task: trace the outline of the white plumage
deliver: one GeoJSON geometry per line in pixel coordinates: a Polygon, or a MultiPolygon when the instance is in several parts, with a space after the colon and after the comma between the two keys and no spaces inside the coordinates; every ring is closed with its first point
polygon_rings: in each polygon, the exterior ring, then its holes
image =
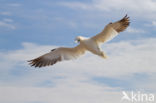
{"type": "Polygon", "coordinates": [[[107,58],[106,54],[100,49],[99,44],[106,42],[113,39],[114,37],[118,35],[118,33],[123,31],[128,27],[130,22],[129,21],[129,16],[128,18],[126,14],[126,16],[120,20],[116,22],[107,24],[103,31],[100,33],[90,38],[86,38],[81,36],[78,36],[76,39],[77,42],[79,42],[79,45],[75,46],[77,47],[71,48],[62,47],[56,48],[54,49],[50,52],[39,57],[29,61],[31,66],[40,67],[49,66],[47,65],[52,65],[60,61],[74,59],[78,58],[80,56],[86,52],[84,51],[88,51],[92,52],[92,53],[104,58],[107,58]]]}

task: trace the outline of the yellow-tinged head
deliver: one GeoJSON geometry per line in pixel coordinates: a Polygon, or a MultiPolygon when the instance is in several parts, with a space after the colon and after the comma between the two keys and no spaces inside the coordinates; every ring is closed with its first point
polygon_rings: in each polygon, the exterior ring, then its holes
{"type": "Polygon", "coordinates": [[[75,39],[75,43],[78,43],[85,39],[85,38],[81,36],[77,36],[75,39]]]}

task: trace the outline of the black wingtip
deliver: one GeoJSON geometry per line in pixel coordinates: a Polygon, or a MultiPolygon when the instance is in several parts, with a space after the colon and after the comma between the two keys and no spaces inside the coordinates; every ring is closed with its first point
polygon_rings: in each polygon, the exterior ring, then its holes
{"type": "Polygon", "coordinates": [[[124,20],[128,21],[129,24],[130,22],[130,18],[127,14],[119,21],[126,21],[124,20]]]}
{"type": "Polygon", "coordinates": [[[126,14],[124,18],[128,17],[127,16],[127,14],[126,14]]]}
{"type": "Polygon", "coordinates": [[[33,60],[27,60],[27,62],[31,62],[33,60]]]}
{"type": "Polygon", "coordinates": [[[57,48],[53,49],[50,51],[55,51],[56,49],[57,48]]]}
{"type": "Polygon", "coordinates": [[[129,19],[129,16],[126,14],[123,18],[124,20],[124,18],[129,19]]]}

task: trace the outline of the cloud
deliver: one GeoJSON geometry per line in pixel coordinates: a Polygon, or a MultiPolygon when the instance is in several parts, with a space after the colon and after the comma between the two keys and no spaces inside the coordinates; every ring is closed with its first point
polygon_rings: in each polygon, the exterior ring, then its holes
{"type": "MultiPolygon", "coordinates": [[[[145,72],[149,71],[148,67],[148,65],[152,73],[153,72],[155,71],[154,66],[152,61],[156,60],[154,59],[156,58],[152,55],[150,55],[155,53],[156,48],[153,44],[155,43],[155,39],[151,39],[153,38],[150,39],[126,41],[122,41],[117,43],[109,43],[104,45],[103,48],[106,53],[107,55],[108,53],[109,58],[108,60],[104,60],[96,56],[89,53],[87,53],[87,55],[81,57],[76,60],[72,61],[68,61],[60,63],[59,62],[56,66],[55,64],[54,67],[65,68],[64,66],[66,63],[66,68],[70,68],[72,69],[76,65],[77,68],[83,68],[83,73],[86,69],[88,72],[88,69],[92,71],[92,73],[97,74],[97,75],[100,73],[105,76],[114,76],[112,75],[116,74],[116,76],[126,75],[124,74],[129,75],[138,71],[141,70],[145,72]],[[96,73],[98,69],[99,71],[103,68],[100,67],[111,68],[114,70],[121,70],[123,71],[119,73],[115,73],[111,72],[111,70],[104,69],[103,72],[100,72],[96,73]],[[126,61],[127,62],[134,64],[130,66],[125,65],[126,61]],[[94,67],[98,66],[96,65],[99,65],[97,69],[95,71],[94,67]],[[85,67],[86,63],[88,66],[88,68],[85,67]],[[136,57],[133,61],[133,56],[134,58],[136,55],[136,57]],[[91,62],[86,62],[89,60],[91,62]],[[120,61],[120,60],[124,60],[125,61],[120,61]],[[118,65],[118,68],[115,67],[118,65]],[[104,73],[105,71],[106,73],[106,74],[104,73]],[[141,68],[136,68],[139,67],[141,68]],[[152,48],[152,52],[151,50],[152,48]],[[136,58],[136,62],[135,60],[136,58]]],[[[33,59],[31,58],[36,57],[49,51],[53,48],[57,47],[55,46],[42,46],[30,43],[23,43],[24,48],[20,50],[12,51],[10,51],[6,54],[8,55],[2,55],[5,53],[1,53],[1,54],[5,61],[6,59],[12,62],[17,60],[17,64],[15,65],[18,65],[18,62],[23,62],[26,60],[33,59]]]]}
{"type": "Polygon", "coordinates": [[[3,21],[6,22],[13,22],[13,20],[9,18],[4,18],[3,21]]]}
{"type": "Polygon", "coordinates": [[[107,101],[107,103],[113,103],[120,100],[121,93],[119,92],[111,91],[113,92],[104,91],[106,90],[110,90],[109,88],[105,88],[97,85],[90,85],[86,83],[81,83],[70,87],[65,85],[61,85],[57,87],[53,88],[43,88],[25,87],[18,87],[20,88],[12,87],[1,87],[0,89],[1,93],[0,94],[0,98],[1,102],[6,103],[63,103],[61,102],[68,103],[85,103],[87,102],[92,103],[99,102],[97,103],[102,103],[105,101],[107,101]],[[112,100],[112,96],[114,97],[112,100]]]}
{"type": "Polygon", "coordinates": [[[145,10],[148,11],[152,12],[156,12],[156,6],[155,8],[156,2],[152,0],[141,1],[143,0],[119,0],[115,1],[117,0],[92,0],[92,2],[91,3],[77,2],[61,2],[60,4],[64,6],[66,6],[72,8],[76,8],[85,9],[90,10],[88,9],[95,10],[93,9],[102,10],[109,10],[114,9],[115,11],[115,9],[119,10],[125,8],[123,9],[127,8],[127,10],[132,10],[141,11],[141,12],[145,10]]]}
{"type": "Polygon", "coordinates": [[[156,2],[152,0],[143,0],[145,1],[139,0],[125,0],[127,1],[123,0],[92,0],[92,2],[65,2],[61,2],[59,3],[60,5],[74,9],[80,10],[84,10],[99,11],[111,12],[110,13],[113,11],[113,13],[118,12],[125,12],[135,16],[144,18],[144,17],[153,19],[153,17],[156,17],[155,12],[156,14],[156,2]]]}
{"type": "Polygon", "coordinates": [[[72,8],[74,9],[74,8],[87,9],[87,10],[91,9],[90,6],[87,5],[87,4],[79,2],[60,2],[59,5],[60,5],[72,8]]]}
{"type": "Polygon", "coordinates": [[[76,60],[72,61],[67,61],[61,62],[49,67],[38,69],[28,66],[27,60],[34,58],[48,52],[52,49],[58,47],[58,46],[39,45],[31,43],[23,43],[22,46],[24,47],[18,50],[13,50],[5,52],[0,52],[0,67],[1,65],[0,74],[0,102],[7,103],[23,103],[40,102],[47,103],[56,102],[60,103],[64,102],[73,103],[74,101],[80,103],[87,103],[85,102],[96,103],[94,102],[103,103],[105,100],[109,103],[120,102],[121,94],[122,89],[127,90],[128,88],[149,90],[155,92],[156,92],[156,83],[154,83],[156,77],[155,76],[156,72],[155,67],[156,55],[154,55],[156,51],[156,45],[152,45],[156,43],[156,38],[148,38],[141,40],[136,40],[122,41],[115,43],[107,43],[102,46],[103,50],[109,55],[109,59],[105,60],[95,55],[88,53],[76,60]],[[120,85],[118,86],[114,84],[117,83],[117,79],[122,82],[124,81],[131,84],[130,86],[120,85]],[[106,82],[106,77],[110,82],[106,82]],[[100,80],[93,78],[101,78],[100,80]],[[114,99],[111,99],[113,95],[114,99]],[[112,81],[114,77],[114,82],[112,81]],[[74,100],[77,99],[77,101],[74,100]]]}
{"type": "Polygon", "coordinates": [[[151,31],[152,29],[155,30],[156,25],[156,21],[154,20],[149,23],[143,24],[147,27],[150,28],[151,31]]]}
{"type": "Polygon", "coordinates": [[[5,28],[15,30],[16,29],[15,25],[14,25],[9,22],[13,22],[13,20],[11,19],[5,19],[2,21],[0,21],[0,26],[1,28],[5,28]]]}
{"type": "Polygon", "coordinates": [[[152,24],[152,26],[156,26],[156,21],[153,21],[152,24]]]}
{"type": "Polygon", "coordinates": [[[4,11],[6,12],[0,12],[0,15],[10,16],[12,14],[9,12],[4,11]]]}
{"type": "MultiPolygon", "coordinates": [[[[146,92],[152,92],[156,93],[156,71],[155,67],[156,55],[155,56],[156,48],[155,44],[156,42],[156,38],[147,38],[140,40],[131,40],[116,42],[111,42],[107,43],[102,46],[103,51],[110,57],[106,60],[105,60],[93,54],[89,53],[75,60],[61,62],[49,67],[39,69],[31,67],[28,65],[27,61],[48,52],[52,49],[59,46],[53,45],[52,46],[46,45],[42,45],[31,43],[22,43],[22,48],[15,50],[0,50],[0,93],[0,102],[5,103],[67,103],[89,103],[96,103],[94,102],[103,103],[105,102],[110,103],[114,103],[118,102],[120,103],[121,93],[122,90],[131,90],[142,89],[146,92]]],[[[103,23],[113,20],[117,20],[114,15],[119,16],[120,13],[124,11],[129,13],[132,18],[131,20],[134,21],[134,15],[140,17],[136,21],[140,20],[140,18],[150,16],[153,18],[155,18],[150,15],[155,15],[155,5],[154,1],[148,0],[150,1],[129,0],[125,1],[121,0],[116,1],[114,0],[109,1],[107,0],[100,0],[96,1],[94,0],[91,2],[61,2],[60,5],[71,8],[74,10],[80,10],[77,12],[73,11],[69,12],[65,12],[66,15],[60,11],[50,12],[54,9],[44,9],[37,13],[38,8],[33,9],[24,9],[28,7],[23,5],[21,11],[15,11],[18,9],[11,9],[16,19],[22,18],[20,21],[22,24],[27,22],[25,26],[32,24],[35,26],[39,25],[47,29],[47,23],[53,24],[55,27],[60,23],[64,29],[69,30],[63,27],[67,26],[85,28],[88,27],[93,28],[97,30],[103,29],[103,23]],[[148,9],[145,4],[150,7],[148,9]],[[30,19],[28,16],[34,17],[30,19]],[[36,20],[37,25],[34,25],[36,20]],[[55,14],[56,18],[52,16],[55,14]],[[102,21],[105,19],[107,21],[102,21]],[[22,20],[27,20],[25,21],[21,21],[22,20]]],[[[13,29],[17,25],[14,25],[14,20],[7,18],[0,20],[1,28],[13,29]]],[[[130,27],[126,32],[133,33],[145,33],[144,29],[130,27]]],[[[1,15],[12,15],[8,12],[4,12],[0,14],[1,15]]],[[[53,25],[48,25],[50,31],[53,25]]],[[[34,29],[33,27],[29,27],[34,30],[40,30],[38,28],[34,29]]],[[[92,28],[87,32],[93,33],[92,28]]],[[[63,9],[58,7],[58,11],[63,9]]],[[[85,30],[80,29],[82,33],[85,30]]],[[[12,7],[16,7],[19,5],[15,5],[12,7]]],[[[62,28],[58,25],[59,29],[62,28]]],[[[22,31],[25,29],[29,29],[23,28],[22,31]]],[[[152,19],[147,19],[149,20],[154,20],[152,19]]],[[[142,22],[138,24],[142,24],[142,22]]]]}
{"type": "Polygon", "coordinates": [[[65,24],[65,25],[70,27],[73,28],[77,28],[78,25],[77,24],[75,21],[67,19],[67,18],[58,17],[54,17],[53,20],[58,23],[65,24]]]}
{"type": "Polygon", "coordinates": [[[19,3],[10,3],[6,5],[9,5],[7,6],[14,7],[20,7],[22,5],[19,3]]]}
{"type": "Polygon", "coordinates": [[[126,31],[130,33],[145,33],[147,32],[141,29],[138,29],[130,27],[128,27],[126,31]]]}

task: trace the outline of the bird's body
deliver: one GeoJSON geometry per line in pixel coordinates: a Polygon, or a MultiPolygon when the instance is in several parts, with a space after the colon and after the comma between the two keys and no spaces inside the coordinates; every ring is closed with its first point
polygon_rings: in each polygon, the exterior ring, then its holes
{"type": "Polygon", "coordinates": [[[117,33],[124,31],[128,26],[130,22],[129,21],[129,16],[128,18],[127,15],[124,18],[114,23],[110,23],[105,27],[103,31],[96,35],[90,38],[82,37],[83,36],[78,36],[76,39],[77,43],[78,41],[79,43],[80,44],[75,47],[71,48],[62,47],[56,48],[52,50],[50,52],[39,57],[29,61],[31,66],[40,67],[49,66],[47,65],[52,65],[60,61],[74,59],[82,55],[87,51],[89,51],[94,54],[104,58],[107,58],[106,54],[100,49],[100,44],[108,41],[112,39],[116,36],[119,34],[117,33]]]}
{"type": "Polygon", "coordinates": [[[101,51],[99,46],[100,46],[93,38],[89,38],[87,39],[83,39],[80,43],[80,45],[84,45],[84,46],[86,50],[91,52],[92,53],[102,57],[107,58],[103,56],[103,52],[101,51]]]}

